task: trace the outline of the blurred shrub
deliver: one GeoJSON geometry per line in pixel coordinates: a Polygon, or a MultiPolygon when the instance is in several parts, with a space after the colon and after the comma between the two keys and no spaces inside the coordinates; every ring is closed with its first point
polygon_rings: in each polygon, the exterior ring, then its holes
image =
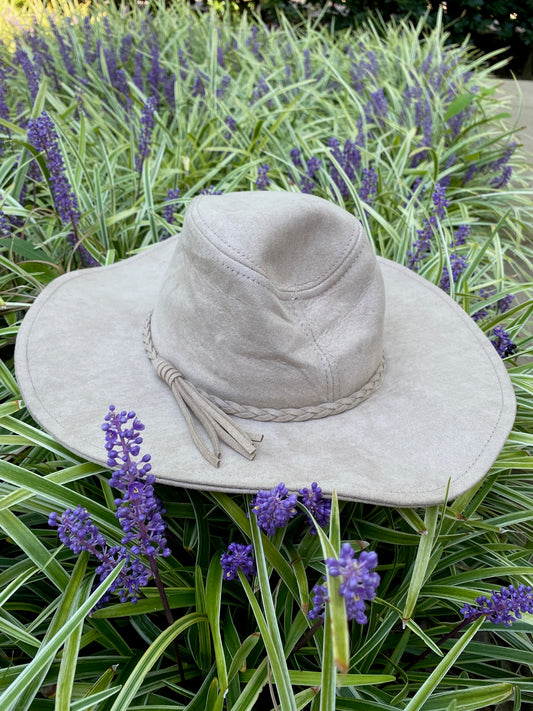
{"type": "MultiPolygon", "coordinates": [[[[374,19],[379,15],[385,20],[407,16],[414,21],[428,14],[427,20],[428,26],[435,26],[438,10],[441,4],[444,10],[444,21],[452,43],[461,43],[466,35],[470,35],[474,45],[485,52],[501,49],[508,49],[509,69],[518,74],[532,76],[533,18],[533,0],[468,0],[460,3],[452,2],[442,3],[423,0],[343,0],[325,3],[321,0],[308,0],[304,2],[292,0],[232,0],[231,5],[239,11],[254,8],[267,22],[275,22],[279,12],[283,12],[289,19],[297,19],[304,13],[321,16],[323,23],[329,23],[334,17],[336,26],[347,26],[364,22],[370,15],[374,19]]],[[[224,7],[224,0],[206,0],[207,4],[224,7]]]]}

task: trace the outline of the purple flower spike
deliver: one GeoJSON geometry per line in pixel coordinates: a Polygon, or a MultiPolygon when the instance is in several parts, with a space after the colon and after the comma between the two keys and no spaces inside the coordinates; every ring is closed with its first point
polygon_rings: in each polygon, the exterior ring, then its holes
{"type": "Polygon", "coordinates": [[[432,198],[435,209],[435,214],[439,219],[443,219],[446,214],[445,209],[450,205],[449,201],[446,197],[446,190],[440,183],[436,183],[432,198]]]}
{"type": "Polygon", "coordinates": [[[42,112],[37,119],[30,119],[28,126],[28,140],[35,149],[44,153],[50,176],[50,185],[58,213],[63,224],[66,225],[70,223],[74,226],[78,224],[80,213],[77,199],[68,180],[56,130],[54,124],[46,112],[42,112]]]}
{"type": "Polygon", "coordinates": [[[500,356],[504,358],[511,355],[517,351],[517,347],[512,340],[508,332],[505,331],[502,326],[496,326],[490,335],[490,340],[500,356]]]}
{"type": "Polygon", "coordinates": [[[375,169],[372,165],[370,168],[363,168],[362,175],[362,181],[359,193],[360,199],[370,205],[372,205],[378,189],[378,176],[375,169]]]}
{"type": "Polygon", "coordinates": [[[140,176],[142,169],[145,159],[149,157],[153,129],[155,125],[155,119],[154,115],[157,107],[157,103],[155,97],[150,97],[147,101],[143,109],[141,117],[141,128],[138,145],[138,154],[135,158],[135,167],[140,176]]]}
{"type": "Polygon", "coordinates": [[[93,524],[86,509],[80,505],[74,510],[68,509],[60,516],[54,512],[50,514],[48,522],[50,526],[57,527],[60,540],[76,554],[86,551],[95,556],[100,563],[95,572],[99,577],[99,582],[103,581],[122,560],[127,561],[118,576],[97,604],[97,608],[109,601],[112,593],[116,592],[122,602],[130,601],[134,603],[138,602],[138,595],[140,588],[146,586],[150,578],[150,570],[137,558],[133,558],[126,548],[118,546],[109,547],[103,536],[99,532],[97,526],[93,524]]]}
{"type": "MultiPolygon", "coordinates": [[[[452,280],[454,284],[467,266],[467,262],[466,257],[454,253],[450,253],[450,262],[452,270],[452,280]]],[[[444,265],[439,287],[448,293],[450,292],[450,275],[447,266],[444,265]]]]}
{"type": "Polygon", "coordinates": [[[256,571],[255,563],[252,557],[253,546],[236,543],[231,543],[228,548],[228,551],[222,555],[220,560],[223,570],[225,580],[230,580],[237,577],[239,567],[248,580],[252,578],[256,571]]]}
{"type": "Polygon", "coordinates": [[[474,621],[483,615],[495,624],[502,624],[506,627],[510,626],[525,613],[533,613],[533,592],[531,586],[519,585],[517,589],[512,585],[501,588],[499,592],[493,591],[489,600],[486,596],[480,596],[476,598],[476,607],[465,604],[461,611],[466,621],[474,621]]]}
{"type": "Polygon", "coordinates": [[[144,555],[153,559],[157,556],[167,557],[171,553],[166,544],[165,532],[166,526],[162,517],[165,512],[154,492],[155,477],[151,473],[150,454],[144,454],[138,463],[134,458],[140,456],[140,445],[143,441],[140,432],[145,429],[134,411],[117,413],[114,406],[110,406],[109,411],[102,426],[105,436],[105,446],[108,458],[108,466],[117,467],[110,480],[111,485],[123,492],[123,497],[115,501],[118,507],[116,515],[125,534],[122,540],[123,545],[132,542],[131,552],[136,555],[144,555]]]}
{"type": "Polygon", "coordinates": [[[51,512],[48,522],[50,526],[58,528],[58,535],[61,542],[72,550],[76,555],[83,551],[89,551],[94,553],[97,547],[103,547],[105,544],[105,540],[91,520],[88,511],[80,505],[74,511],[69,508],[60,516],[55,512],[51,512]]]}
{"type": "Polygon", "coordinates": [[[348,542],[342,545],[340,559],[329,558],[325,561],[330,575],[335,576],[341,576],[342,581],[338,592],[345,598],[347,616],[348,620],[354,619],[360,624],[364,624],[368,621],[365,612],[365,601],[370,601],[374,599],[376,593],[376,589],[380,582],[380,576],[371,570],[377,566],[377,554],[372,551],[363,551],[358,559],[354,559],[355,552],[348,542]]]}
{"type": "MultiPolygon", "coordinates": [[[[163,213],[163,217],[166,222],[170,225],[174,223],[174,218],[175,212],[177,208],[176,202],[179,198],[180,192],[178,188],[174,189],[169,190],[165,199],[165,207],[163,213]]],[[[167,229],[164,229],[161,236],[161,241],[166,239],[171,235],[167,229]]]]}
{"type": "Polygon", "coordinates": [[[324,617],[325,605],[329,600],[326,581],[322,584],[318,584],[313,588],[312,593],[313,608],[310,610],[308,615],[309,619],[314,620],[324,617]]]}
{"type": "Polygon", "coordinates": [[[259,490],[251,505],[252,511],[256,516],[259,528],[268,535],[273,535],[276,528],[282,528],[286,526],[290,520],[297,512],[296,506],[298,497],[294,494],[289,495],[288,490],[284,484],[280,483],[273,489],[269,491],[263,490],[259,490]]]}
{"type": "Polygon", "coordinates": [[[301,152],[299,148],[295,147],[291,149],[290,154],[291,159],[295,167],[302,167],[301,154],[301,152]]]}
{"type": "Polygon", "coordinates": [[[266,190],[269,185],[270,185],[270,181],[267,175],[270,169],[267,164],[261,164],[258,169],[258,175],[255,183],[259,191],[260,190],[266,190]]]}
{"type": "MultiPolygon", "coordinates": [[[[322,491],[316,482],[312,482],[311,490],[304,488],[299,490],[301,502],[312,515],[319,526],[324,527],[329,523],[331,512],[331,500],[323,498],[322,491]]],[[[308,518],[311,528],[311,534],[316,535],[316,527],[310,518],[308,518]]]]}

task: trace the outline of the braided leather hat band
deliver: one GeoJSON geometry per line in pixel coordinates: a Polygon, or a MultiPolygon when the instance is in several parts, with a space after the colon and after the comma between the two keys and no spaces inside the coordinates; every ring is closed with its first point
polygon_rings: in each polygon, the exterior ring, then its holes
{"type": "Polygon", "coordinates": [[[227,415],[232,415],[242,419],[252,419],[264,422],[299,422],[322,418],[352,409],[364,401],[379,388],[382,381],[385,368],[384,356],[377,369],[364,386],[349,396],[333,402],[294,408],[263,408],[240,404],[211,395],[195,386],[171,363],[159,355],[153,343],[151,328],[151,311],[145,322],[143,337],[145,351],[157,375],[168,385],[175,397],[185,419],[192,439],[200,453],[214,466],[218,467],[221,455],[220,439],[241,455],[251,460],[255,458],[256,448],[254,443],[262,440],[262,435],[252,434],[237,427],[227,415]],[[204,429],[211,442],[212,450],[208,449],[201,438],[193,421],[193,415],[204,429]]]}

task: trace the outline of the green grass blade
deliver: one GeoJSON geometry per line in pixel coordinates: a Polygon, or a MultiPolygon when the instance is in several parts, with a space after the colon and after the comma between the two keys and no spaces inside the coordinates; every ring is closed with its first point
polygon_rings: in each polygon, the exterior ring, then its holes
{"type": "Polygon", "coordinates": [[[14,514],[9,510],[4,510],[0,512],[0,526],[4,531],[34,563],[38,568],[46,574],[59,590],[63,591],[67,585],[69,580],[69,576],[57,560],[54,559],[46,548],[30,529],[14,514]]]}
{"type": "Polygon", "coordinates": [[[479,709],[483,709],[492,708],[503,702],[513,694],[513,686],[509,683],[499,683],[495,684],[490,684],[476,688],[463,689],[434,695],[426,701],[423,707],[423,711],[447,711],[452,703],[456,704],[457,711],[475,711],[479,709]]]}
{"type": "Polygon", "coordinates": [[[190,627],[196,624],[203,623],[207,620],[206,616],[194,612],[184,616],[165,629],[154,641],[148,648],[139,661],[124,684],[119,694],[111,707],[111,711],[122,711],[128,708],[142,684],[146,676],[162,655],[170,643],[177,637],[190,627]]]}
{"type": "Polygon", "coordinates": [[[81,555],[77,575],[70,579],[75,582],[70,585],[65,594],[63,606],[65,620],[61,627],[40,649],[31,663],[26,666],[13,684],[0,695],[0,708],[8,710],[26,688],[41,672],[50,665],[59,649],[66,641],[72,633],[96,604],[118,575],[123,564],[119,564],[85,601],[79,604],[74,612],[68,617],[68,612],[71,608],[72,599],[78,594],[78,579],[86,563],[86,557],[81,555]]]}
{"type": "Polygon", "coordinates": [[[409,701],[405,707],[404,711],[417,711],[422,708],[433,692],[445,676],[448,671],[466,648],[473,637],[481,627],[484,621],[484,617],[482,616],[468,627],[465,632],[458,640],[423,683],[417,692],[409,701]]]}
{"type": "Polygon", "coordinates": [[[216,555],[212,559],[210,563],[207,575],[205,591],[206,603],[206,612],[208,617],[216,663],[217,675],[221,691],[224,693],[228,685],[228,674],[221,632],[220,610],[221,606],[223,574],[220,558],[216,555]]]}
{"type": "Polygon", "coordinates": [[[288,711],[295,711],[294,696],[290,682],[282,641],[280,635],[277,616],[270,588],[270,584],[263,546],[263,535],[258,526],[256,518],[253,514],[250,518],[250,524],[257,569],[257,573],[263,606],[265,613],[264,618],[246,579],[239,569],[239,576],[244,585],[247,596],[256,617],[267,652],[278,692],[280,704],[288,711]]]}
{"type": "Polygon", "coordinates": [[[426,532],[421,535],[418,549],[410,580],[405,606],[402,614],[403,620],[411,619],[421,589],[428,575],[428,567],[435,539],[439,508],[438,506],[432,506],[427,508],[424,520],[425,530],[426,532]]]}

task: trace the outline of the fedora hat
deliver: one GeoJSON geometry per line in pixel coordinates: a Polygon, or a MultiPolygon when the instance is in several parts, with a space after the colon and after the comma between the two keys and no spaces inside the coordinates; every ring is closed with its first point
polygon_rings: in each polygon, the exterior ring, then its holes
{"type": "Polygon", "coordinates": [[[376,257],[360,222],[343,208],[315,196],[282,192],[243,192],[197,197],[188,205],[181,233],[117,264],[63,274],[44,289],[25,316],[16,342],[16,373],[24,401],[35,420],[58,441],[84,458],[105,465],[106,457],[100,425],[109,405],[136,412],[146,427],[143,437],[157,481],[178,486],[232,492],[253,492],[274,487],[281,480],[294,491],[317,479],[326,494],[335,490],[340,498],[396,506],[431,505],[459,495],[482,479],[505,442],[514,421],[515,399],[509,376],[496,350],[472,319],[442,290],[398,263],[376,257]]]}

